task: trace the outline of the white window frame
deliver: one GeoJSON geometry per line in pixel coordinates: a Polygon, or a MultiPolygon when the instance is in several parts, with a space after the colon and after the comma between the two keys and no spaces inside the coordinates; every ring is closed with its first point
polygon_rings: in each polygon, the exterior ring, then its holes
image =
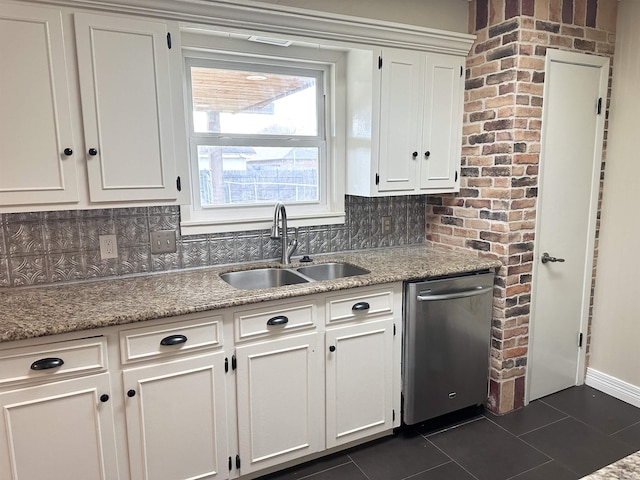
{"type": "MultiPolygon", "coordinates": [[[[335,51],[322,51],[317,48],[302,47],[293,49],[261,45],[257,48],[247,42],[236,40],[231,42],[227,39],[225,46],[233,51],[210,48],[183,48],[185,71],[184,80],[185,102],[187,110],[187,131],[189,138],[192,203],[181,206],[181,234],[186,235],[265,229],[271,226],[275,202],[271,205],[234,205],[203,208],[200,204],[200,188],[197,146],[205,144],[215,146],[217,142],[227,145],[233,142],[223,134],[194,132],[193,122],[190,71],[190,66],[228,67],[233,64],[252,64],[252,70],[264,69],[278,73],[298,73],[316,77],[314,72],[322,72],[324,94],[317,107],[319,112],[324,114],[324,125],[318,125],[318,137],[290,136],[296,147],[318,146],[320,150],[318,178],[319,188],[319,202],[302,202],[286,204],[289,223],[292,227],[334,224],[341,224],[345,222],[344,201],[345,184],[344,135],[344,88],[337,88],[337,84],[344,81],[343,53],[335,51]]],[[[259,138],[259,146],[270,146],[274,141],[274,137],[262,134],[259,138]]],[[[204,43],[211,44],[211,37],[203,36],[204,43]]]]}

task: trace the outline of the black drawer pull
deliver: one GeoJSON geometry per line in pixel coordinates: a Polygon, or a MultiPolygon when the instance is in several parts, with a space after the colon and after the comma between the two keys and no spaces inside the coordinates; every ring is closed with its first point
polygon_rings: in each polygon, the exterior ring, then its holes
{"type": "Polygon", "coordinates": [[[358,302],[352,306],[352,311],[365,311],[369,310],[370,306],[368,302],[358,302]]]}
{"type": "Polygon", "coordinates": [[[280,315],[281,316],[276,316],[271,318],[267,321],[267,325],[270,326],[274,326],[283,325],[287,324],[289,320],[286,316],[280,315]]]}
{"type": "Polygon", "coordinates": [[[43,358],[32,363],[30,368],[33,370],[44,370],[56,368],[61,366],[65,363],[61,358],[43,358]]]}
{"type": "Polygon", "coordinates": [[[161,340],[160,344],[164,346],[169,346],[182,344],[187,342],[187,337],[183,335],[172,335],[166,337],[161,340]]]}

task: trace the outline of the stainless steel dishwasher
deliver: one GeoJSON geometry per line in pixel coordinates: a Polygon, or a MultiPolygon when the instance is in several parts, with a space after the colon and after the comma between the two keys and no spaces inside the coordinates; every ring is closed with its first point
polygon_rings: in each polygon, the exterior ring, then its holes
{"type": "Polygon", "coordinates": [[[410,425],[466,407],[483,403],[488,395],[488,380],[494,273],[485,271],[467,275],[406,283],[404,301],[403,374],[403,422],[410,425]]]}

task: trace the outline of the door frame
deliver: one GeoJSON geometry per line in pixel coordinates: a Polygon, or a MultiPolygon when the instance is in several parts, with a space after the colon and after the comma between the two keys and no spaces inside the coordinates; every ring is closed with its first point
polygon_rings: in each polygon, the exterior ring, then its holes
{"type": "MultiPolygon", "coordinates": [[[[541,200],[544,195],[544,188],[546,132],[547,117],[550,115],[548,102],[544,102],[544,98],[548,98],[548,90],[550,83],[550,67],[553,62],[568,63],[593,67],[600,69],[600,81],[599,94],[603,102],[603,109],[596,122],[596,133],[597,139],[592,163],[591,188],[589,207],[589,220],[587,244],[587,252],[591,253],[585,257],[585,275],[583,279],[581,316],[580,317],[580,331],[583,335],[582,347],[577,347],[578,362],[575,380],[576,386],[584,383],[586,373],[585,369],[588,334],[588,327],[595,248],[595,238],[597,222],[598,203],[600,190],[600,174],[603,157],[604,129],[606,118],[610,58],[595,55],[563,51],[555,49],[547,49],[545,61],[545,77],[543,95],[543,103],[538,180],[538,194],[536,200],[535,238],[533,255],[532,280],[532,291],[529,328],[528,356],[531,360],[534,346],[535,301],[537,297],[537,280],[541,254],[540,241],[541,227],[540,214],[541,200]]],[[[528,362],[525,391],[525,404],[529,403],[532,364],[528,362]]]]}

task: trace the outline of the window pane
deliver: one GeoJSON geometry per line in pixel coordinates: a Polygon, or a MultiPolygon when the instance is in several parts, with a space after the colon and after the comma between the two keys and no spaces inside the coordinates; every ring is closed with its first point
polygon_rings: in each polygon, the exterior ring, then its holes
{"type": "Polygon", "coordinates": [[[318,179],[319,151],[317,147],[294,148],[288,147],[209,146],[198,145],[198,156],[201,205],[205,207],[226,205],[272,203],[277,201],[290,202],[317,202],[319,198],[318,179]]]}
{"type": "Polygon", "coordinates": [[[318,136],[316,77],[301,76],[239,70],[233,70],[198,67],[191,67],[193,118],[195,132],[205,132],[231,134],[318,136]]]}

